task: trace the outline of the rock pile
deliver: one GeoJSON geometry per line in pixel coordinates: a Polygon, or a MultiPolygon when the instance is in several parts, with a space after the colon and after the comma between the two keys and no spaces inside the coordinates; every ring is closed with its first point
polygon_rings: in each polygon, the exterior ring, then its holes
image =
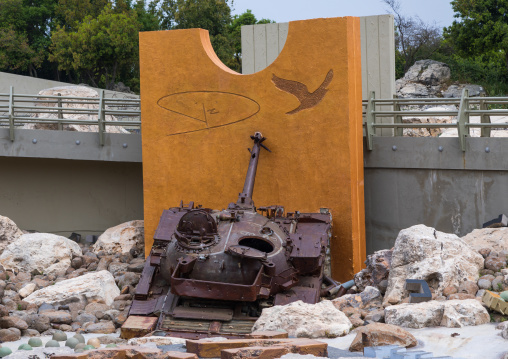
{"type": "MultiPolygon", "coordinates": [[[[398,98],[433,98],[437,97],[452,98],[460,98],[464,89],[468,89],[468,97],[474,97],[486,95],[485,91],[480,85],[455,83],[450,86],[450,68],[444,63],[431,60],[420,60],[410,67],[406,74],[401,78],[396,81],[396,93],[398,98]]],[[[413,137],[435,137],[439,136],[450,137],[457,137],[458,135],[456,128],[406,128],[402,131],[404,136],[413,137]]],[[[427,124],[456,123],[457,119],[456,116],[441,116],[409,117],[402,117],[402,123],[427,124]]],[[[431,111],[437,111],[441,112],[452,111],[457,111],[458,106],[452,105],[447,105],[435,106],[429,105],[415,106],[402,106],[402,110],[431,111]]],[[[491,134],[492,137],[505,137],[507,131],[493,130],[491,134]]],[[[501,122],[506,122],[504,117],[492,116],[490,120],[494,123],[501,122]]],[[[480,133],[479,129],[471,129],[471,137],[479,137],[480,133]]],[[[480,122],[479,116],[471,116],[470,122],[480,122]]]]}
{"type": "Polygon", "coordinates": [[[470,97],[480,96],[485,94],[485,90],[479,85],[467,84],[454,84],[450,85],[451,72],[449,66],[444,63],[428,59],[416,61],[408,70],[402,78],[396,80],[396,91],[399,98],[421,98],[432,97],[461,98],[463,88],[468,90],[470,97]]]}
{"type": "MultiPolygon", "coordinates": [[[[400,231],[393,249],[378,251],[367,257],[366,268],[355,276],[355,286],[344,296],[328,301],[323,301],[318,305],[332,305],[345,315],[351,324],[350,328],[358,333],[349,350],[361,352],[364,340],[372,345],[394,344],[409,347],[416,345],[416,339],[402,328],[417,328],[441,326],[455,328],[485,324],[492,320],[503,320],[502,315],[488,312],[481,300],[484,290],[497,287],[498,291],[508,289],[508,269],[505,269],[508,252],[508,236],[501,236],[508,228],[478,230],[463,238],[441,232],[424,225],[417,225],[400,231]],[[409,304],[409,293],[405,288],[406,279],[426,280],[430,288],[432,301],[409,304]],[[495,243],[496,251],[486,248],[490,242],[495,243]]],[[[349,330],[332,332],[326,327],[332,318],[336,318],[336,312],[327,309],[328,313],[334,313],[324,319],[315,305],[297,303],[266,309],[254,327],[261,330],[287,330],[289,334],[308,337],[345,335],[349,330]]]]}
{"type": "Polygon", "coordinates": [[[446,84],[450,79],[451,73],[450,69],[447,64],[432,60],[421,60],[415,62],[401,79],[396,80],[396,87],[397,95],[402,98],[435,97],[440,94],[443,89],[447,87],[446,84]]]}
{"type": "MultiPolygon", "coordinates": [[[[365,269],[355,276],[355,285],[346,295],[332,300],[324,300],[317,304],[307,304],[301,301],[265,309],[252,330],[261,331],[284,331],[295,337],[315,338],[343,336],[355,329],[358,334],[350,350],[361,350],[364,344],[393,344],[410,347],[416,344],[414,337],[403,329],[442,326],[455,328],[483,324],[491,320],[506,320],[501,314],[489,313],[482,304],[481,297],[486,289],[502,292],[508,289],[508,236],[504,236],[506,228],[477,230],[462,238],[421,225],[401,230],[392,249],[382,250],[368,256],[365,269]],[[405,279],[426,280],[433,296],[431,301],[414,304],[409,304],[409,294],[405,289],[405,279]]],[[[58,331],[75,331],[79,333],[115,333],[125,321],[144,265],[144,230],[142,221],[130,221],[109,229],[102,234],[95,245],[90,246],[76,243],[64,237],[43,233],[24,233],[7,217],[0,217],[0,241],[8,244],[0,255],[0,341],[18,341],[22,335],[33,337],[58,331]]]]}
{"type": "Polygon", "coordinates": [[[22,335],[35,336],[42,334],[51,334],[56,330],[90,333],[114,333],[125,321],[131,304],[135,288],[144,265],[143,230],[143,221],[131,221],[108,230],[101,236],[102,240],[93,246],[79,244],[67,238],[47,233],[38,233],[24,234],[12,221],[5,217],[0,217],[0,243],[9,243],[0,255],[0,342],[19,340],[22,335]]]}

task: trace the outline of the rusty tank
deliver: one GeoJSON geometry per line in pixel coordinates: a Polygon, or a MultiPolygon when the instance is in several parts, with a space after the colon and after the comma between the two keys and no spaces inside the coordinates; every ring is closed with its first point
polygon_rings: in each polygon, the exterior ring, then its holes
{"type": "Polygon", "coordinates": [[[328,251],[331,234],[331,214],[324,208],[318,213],[286,213],[282,206],[275,205],[256,208],[252,199],[258,162],[262,148],[270,151],[264,144],[265,139],[259,132],[250,137],[254,142],[250,152],[250,160],[243,188],[236,202],[229,203],[226,209],[218,210],[197,206],[192,202],[164,210],[154,236],[154,242],[135,292],[128,319],[122,327],[122,336],[126,338],[156,330],[159,335],[173,335],[191,339],[211,336],[240,337],[250,334],[254,323],[260,315],[263,308],[290,303],[299,300],[309,303],[317,303],[322,297],[346,290],[329,277],[329,264],[328,251]]]}

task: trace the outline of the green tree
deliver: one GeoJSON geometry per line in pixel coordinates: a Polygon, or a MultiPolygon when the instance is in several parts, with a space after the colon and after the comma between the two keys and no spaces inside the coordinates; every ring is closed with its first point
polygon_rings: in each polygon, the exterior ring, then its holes
{"type": "Polygon", "coordinates": [[[0,65],[0,70],[4,70],[37,76],[37,69],[40,68],[44,61],[47,57],[48,47],[50,43],[50,33],[56,6],[57,0],[0,0],[0,21],[1,43],[0,55],[3,59],[0,65]],[[21,61],[17,65],[16,61],[21,61]]]}
{"type": "Polygon", "coordinates": [[[451,3],[457,19],[451,26],[445,29],[444,33],[445,39],[454,45],[461,55],[470,56],[475,56],[494,51],[502,51],[504,55],[506,68],[508,69],[508,0],[453,0],[451,3]]]}
{"type": "Polygon", "coordinates": [[[35,69],[40,66],[44,58],[42,52],[35,52],[29,45],[26,35],[17,33],[13,28],[0,28],[0,69],[7,70],[14,72],[27,72],[32,76],[36,75],[35,69]]]}
{"type": "Polygon", "coordinates": [[[80,79],[89,83],[93,86],[111,89],[115,82],[128,74],[133,75],[135,65],[138,61],[138,37],[139,25],[134,11],[115,13],[111,7],[106,7],[96,19],[88,14],[74,31],[67,31],[62,27],[57,27],[52,36],[50,60],[58,64],[58,69],[68,71],[74,70],[80,75],[80,79]]]}
{"type": "Polygon", "coordinates": [[[108,0],[58,0],[58,4],[56,8],[56,17],[59,25],[67,30],[72,30],[78,27],[85,17],[88,16],[97,17],[108,3],[108,0]]]}
{"type": "Polygon", "coordinates": [[[152,1],[147,4],[144,0],[138,0],[133,7],[137,15],[137,19],[140,26],[140,31],[152,31],[161,30],[161,27],[158,13],[157,2],[152,1]]]}
{"type": "Polygon", "coordinates": [[[234,57],[234,47],[229,32],[229,27],[232,21],[230,3],[232,4],[233,0],[162,0],[159,9],[159,16],[161,29],[178,29],[201,28],[209,31],[211,43],[220,60],[226,65],[234,69],[237,67],[234,57]]]}
{"type": "Polygon", "coordinates": [[[245,12],[239,15],[235,15],[232,19],[232,21],[228,28],[228,36],[230,40],[233,51],[233,61],[230,61],[229,67],[236,71],[241,72],[242,59],[241,54],[241,26],[247,25],[264,24],[269,23],[273,23],[274,21],[266,19],[257,20],[255,16],[248,8],[245,12]]]}

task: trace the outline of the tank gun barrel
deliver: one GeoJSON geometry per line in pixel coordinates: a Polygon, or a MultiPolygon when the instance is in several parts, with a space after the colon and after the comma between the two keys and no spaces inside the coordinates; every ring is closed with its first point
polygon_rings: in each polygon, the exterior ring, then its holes
{"type": "Polygon", "coordinates": [[[249,150],[251,156],[246,176],[242,193],[240,193],[238,199],[237,204],[242,205],[246,205],[250,207],[254,205],[252,199],[253,191],[254,187],[255,179],[259,157],[261,147],[271,152],[266,146],[261,143],[266,140],[260,132],[256,132],[251,138],[254,142],[253,148],[249,150]]]}

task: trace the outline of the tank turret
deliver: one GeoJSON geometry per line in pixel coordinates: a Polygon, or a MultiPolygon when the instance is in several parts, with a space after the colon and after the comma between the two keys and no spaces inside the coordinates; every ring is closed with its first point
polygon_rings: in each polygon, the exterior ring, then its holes
{"type": "MultiPolygon", "coordinates": [[[[337,284],[327,277],[327,252],[331,229],[331,215],[325,210],[315,213],[285,213],[283,206],[255,207],[252,199],[257,168],[262,148],[270,151],[263,143],[266,139],[258,132],[251,137],[254,143],[250,152],[250,160],[242,191],[235,202],[230,203],[225,210],[216,210],[195,206],[193,202],[164,210],[154,237],[154,244],[148,257],[129,312],[130,316],[156,318],[157,328],[173,335],[189,338],[197,338],[215,335],[236,337],[248,334],[263,308],[275,305],[281,305],[300,300],[309,303],[316,303],[322,294],[330,293],[330,287],[323,289],[323,282],[333,285],[337,284]]],[[[124,338],[129,331],[127,321],[121,331],[124,338]]]]}

